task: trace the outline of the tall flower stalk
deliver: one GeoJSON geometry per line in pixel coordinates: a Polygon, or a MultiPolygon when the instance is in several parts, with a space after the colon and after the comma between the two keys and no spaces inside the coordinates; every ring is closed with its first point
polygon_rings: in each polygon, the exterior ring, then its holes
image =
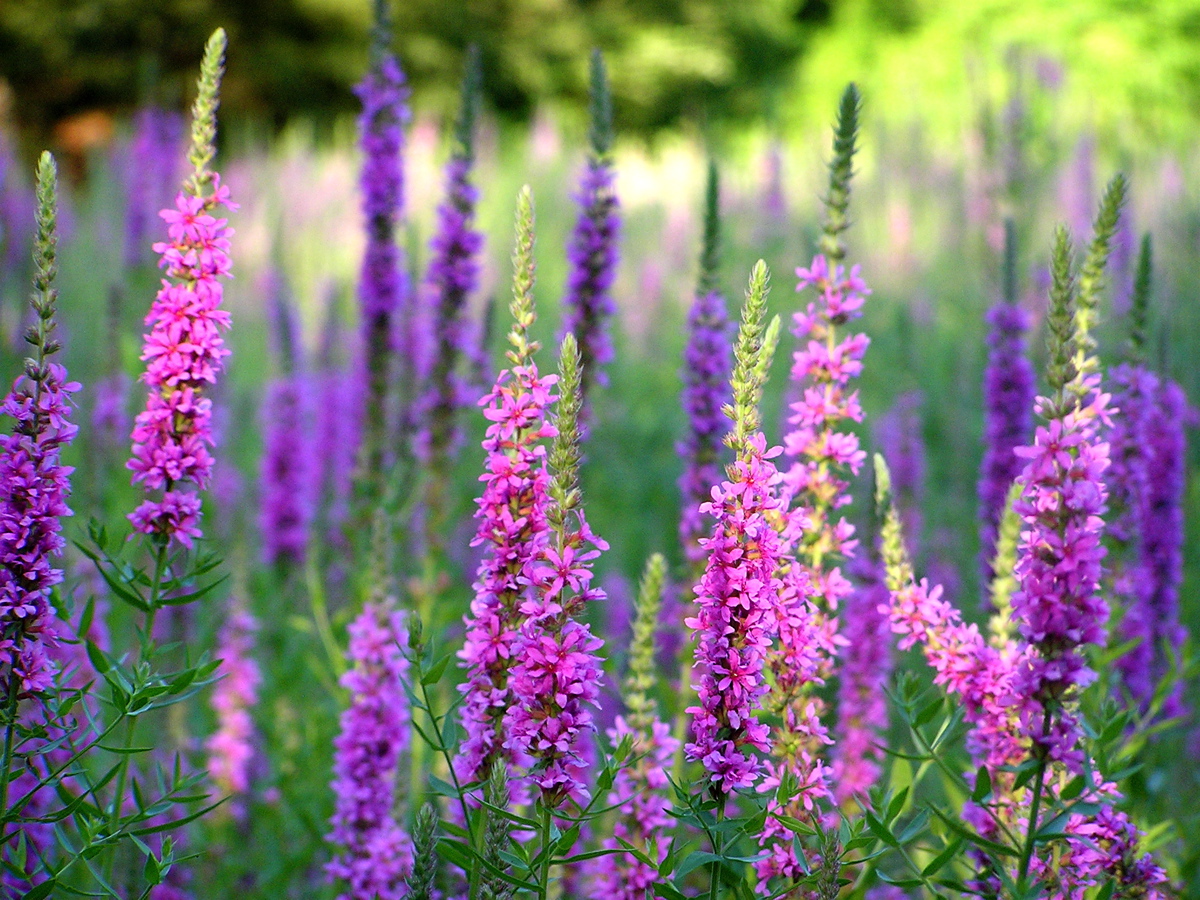
{"type": "MultiPolygon", "coordinates": [[[[839,335],[839,327],[859,317],[868,291],[856,265],[848,274],[841,264],[846,252],[841,238],[848,225],[848,207],[861,97],[853,84],[843,93],[834,130],[834,149],[820,250],[809,268],[797,268],[798,291],[813,287],[818,297],[794,315],[793,331],[801,346],[794,352],[791,379],[801,392],[793,405],[783,451],[789,462],[782,479],[782,508],[774,523],[786,547],[780,574],[784,588],[778,599],[779,640],[769,659],[773,687],[765,708],[782,720],[773,745],[770,775],[762,788],[774,790],[787,783],[797,786],[792,794],[771,799],[771,812],[811,820],[818,804],[831,799],[829,766],[825,762],[826,746],[831,742],[822,719],[823,703],[813,690],[831,675],[838,646],[838,608],[852,587],[834,562],[854,553],[853,526],[834,515],[850,501],[847,478],[858,472],[865,457],[853,432],[838,430],[845,423],[863,420],[857,391],[850,388],[850,381],[860,373],[868,339],[862,334],[839,335]]],[[[755,866],[764,891],[773,877],[791,881],[803,876],[807,863],[798,858],[791,834],[776,815],[768,815],[759,844],[768,852],[755,866]]]]}
{"type": "Polygon", "coordinates": [[[620,227],[619,205],[615,187],[615,174],[611,157],[612,137],[612,102],[602,55],[595,49],[590,61],[590,151],[577,195],[580,211],[568,250],[569,271],[565,304],[564,331],[575,335],[581,354],[583,378],[581,384],[583,422],[588,422],[592,385],[605,385],[607,378],[603,368],[614,358],[609,321],[616,311],[611,292],[616,273],[620,227]]]}
{"type": "Polygon", "coordinates": [[[215,154],[216,115],[225,41],[224,31],[218,29],[206,48],[194,112],[189,160],[194,168],[175,201],[175,209],[162,211],[170,240],[153,245],[167,276],[146,319],[150,329],[141,358],[148,365],[141,379],[149,389],[146,408],[135,420],[132,455],[127,465],[150,496],[129,516],[135,530],[151,536],[161,548],[175,542],[191,547],[194,538],[200,537],[200,492],[208,486],[214,462],[210,450],[213,444],[211,399],[203,395],[214,385],[229,353],[220,334],[230,326],[229,313],[221,308],[223,289],[221,280],[231,274],[228,220],[215,216],[218,207],[234,208],[227,189],[210,167],[215,154]]]}
{"type": "MultiPolygon", "coordinates": [[[[376,0],[370,68],[356,92],[363,106],[359,121],[359,136],[363,157],[360,183],[366,231],[366,244],[359,279],[364,379],[359,478],[365,494],[377,494],[382,485],[393,360],[400,368],[400,384],[409,391],[414,380],[414,347],[406,345],[393,354],[393,336],[399,326],[400,334],[411,337],[412,323],[396,233],[404,216],[404,181],[402,165],[404,129],[411,115],[408,105],[409,90],[397,58],[389,49],[391,34],[387,0],[376,0]]],[[[402,405],[411,398],[401,398],[402,405]]]]}
{"type": "Polygon", "coordinates": [[[985,448],[978,485],[980,532],[980,566],[985,586],[990,583],[995,574],[992,567],[999,527],[1009,489],[1022,467],[1015,453],[1016,448],[1027,444],[1032,432],[1032,411],[1035,389],[1035,376],[1032,364],[1025,354],[1025,336],[1030,326],[1030,315],[1017,304],[1015,225],[1011,219],[1005,221],[1004,283],[1001,301],[989,310],[987,319],[991,329],[988,336],[989,353],[984,379],[985,448]]]}
{"type": "MultiPolygon", "coordinates": [[[[221,678],[214,690],[211,702],[217,721],[216,731],[205,741],[209,777],[223,794],[238,797],[248,791],[250,784],[250,764],[253,758],[255,731],[252,711],[257,702],[262,675],[254,655],[257,620],[239,603],[235,603],[221,632],[217,654],[222,663],[221,678]]],[[[241,812],[245,807],[235,807],[241,812]]]]}
{"type": "Polygon", "coordinates": [[[752,271],[735,352],[735,361],[731,384],[734,402],[726,410],[735,427],[725,439],[737,457],[727,470],[727,480],[713,488],[711,501],[701,508],[716,519],[710,537],[702,543],[708,555],[705,571],[696,589],[696,615],[685,620],[696,639],[695,674],[698,705],[691,707],[693,741],[686,745],[686,757],[703,765],[710,794],[721,801],[734,791],[756,785],[763,769],[760,754],[770,750],[769,728],[757,717],[769,688],[766,673],[767,656],[777,627],[777,600],[782,588],[776,573],[780,551],[780,537],[772,521],[782,508],[777,493],[780,476],[771,460],[781,452],[776,446],[768,449],[761,428],[759,405],[766,374],[778,334],[778,318],[764,331],[769,272],[761,260],[752,271]]]}
{"type": "Polygon", "coordinates": [[[12,433],[0,437],[0,690],[5,698],[10,732],[18,698],[36,694],[50,687],[55,671],[53,650],[59,636],[50,594],[64,576],[54,561],[64,550],[60,518],[72,514],[67,505],[72,469],[61,464],[61,453],[78,431],[70,421],[71,396],[81,386],[67,380],[66,369],[50,360],[61,347],[55,338],[58,292],[53,283],[57,275],[57,172],[53,157],[44,152],[38,164],[34,291],[30,301],[36,318],[25,335],[33,355],[25,360],[24,370],[3,402],[2,413],[14,421],[12,433]]]}
{"type": "Polygon", "coordinates": [[[466,639],[459,656],[467,672],[460,720],[466,735],[455,763],[460,782],[485,782],[495,763],[502,760],[511,768],[524,768],[525,756],[516,752],[505,710],[517,701],[510,682],[514,643],[527,614],[522,610],[538,580],[537,568],[551,542],[549,481],[544,440],[557,432],[546,420],[546,409],[555,398],[551,391],[558,378],[540,375],[533,357],[538,345],[528,335],[536,317],[533,302],[534,266],[534,217],[531,192],[526,187],[518,197],[511,328],[508,335],[510,368],[501,372],[492,391],[481,400],[488,425],[483,447],[487,454],[483,491],[476,516],[478,527],[472,546],[484,546],[484,558],[477,573],[474,598],[465,621],[466,639]]]}

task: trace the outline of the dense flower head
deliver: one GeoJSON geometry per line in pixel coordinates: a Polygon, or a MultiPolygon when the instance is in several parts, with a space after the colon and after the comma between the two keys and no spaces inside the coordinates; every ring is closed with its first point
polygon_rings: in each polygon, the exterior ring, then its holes
{"type": "Polygon", "coordinates": [[[701,563],[706,555],[700,542],[706,531],[700,507],[709,497],[710,487],[720,481],[721,444],[727,424],[722,411],[730,399],[729,382],[731,359],[725,299],[718,291],[697,294],[688,317],[688,342],[684,351],[683,382],[683,406],[688,418],[688,434],[677,448],[684,459],[684,471],[679,481],[682,497],[680,536],[686,558],[694,565],[701,563]]]}
{"type": "Polygon", "coordinates": [[[615,174],[609,159],[593,156],[588,159],[577,197],[580,211],[568,250],[569,271],[565,301],[564,331],[575,335],[579,343],[583,366],[585,409],[588,383],[606,384],[604,368],[614,357],[609,321],[617,310],[611,292],[616,273],[620,224],[619,205],[615,189],[615,174]]]}
{"type": "Polygon", "coordinates": [[[724,794],[755,785],[763,766],[756,753],[770,750],[769,728],[756,717],[768,688],[764,668],[776,627],[776,600],[782,588],[776,573],[781,539],[769,517],[781,508],[776,493],[780,476],[771,460],[780,453],[779,448],[767,448],[761,432],[749,438],[745,455],[730,466],[730,478],[712,489],[711,500],[700,509],[716,518],[710,537],[701,542],[708,555],[705,571],[696,590],[696,615],[685,622],[698,636],[696,658],[698,706],[690,707],[694,740],[686,746],[687,756],[702,763],[714,791],[724,794]]]}
{"type": "Polygon", "coordinates": [[[481,263],[480,255],[484,242],[482,233],[473,227],[479,191],[469,180],[472,167],[472,158],[457,154],[448,162],[446,170],[446,197],[438,207],[436,231],[431,242],[431,258],[426,278],[427,299],[424,304],[432,313],[432,344],[428,358],[423,363],[422,431],[420,445],[423,454],[439,462],[452,448],[455,438],[455,418],[457,411],[472,402],[471,386],[457,370],[461,361],[469,361],[475,348],[475,335],[465,315],[468,300],[478,285],[481,263]]]}
{"type": "Polygon", "coordinates": [[[17,682],[20,695],[49,688],[54,671],[50,652],[57,642],[58,634],[50,591],[63,580],[62,570],[53,562],[64,550],[60,518],[72,514],[67,505],[71,468],[60,463],[62,449],[73,440],[78,428],[69,421],[71,395],[80,389],[80,384],[68,381],[64,367],[50,363],[44,367],[44,377],[36,381],[25,374],[16,380],[0,411],[15,421],[12,433],[0,436],[0,681],[6,696],[12,679],[17,682]]]}
{"type": "Polygon", "coordinates": [[[162,491],[158,499],[147,499],[130,517],[136,530],[190,546],[199,531],[200,499],[187,485],[202,491],[208,484],[213,467],[211,401],[203,392],[214,384],[228,354],[221,333],[230,326],[229,313],[221,308],[223,288],[218,278],[230,276],[228,220],[213,215],[218,206],[235,209],[217,175],[212,176],[212,194],[197,196],[182,192],[177,195],[175,209],[162,211],[170,240],[153,245],[167,276],[145,321],[149,327],[141,359],[148,365],[142,379],[149,389],[146,408],[135,420],[132,457],[126,465],[147,491],[162,491]]]}
{"type": "Polygon", "coordinates": [[[265,561],[270,564],[285,562],[300,564],[306,557],[310,525],[315,512],[316,461],[313,452],[307,381],[302,374],[294,372],[276,378],[268,383],[263,403],[263,454],[261,462],[261,488],[260,523],[265,561]]]}
{"type": "Polygon", "coordinates": [[[1027,656],[1014,684],[1024,730],[1050,758],[1074,766],[1079,765],[1079,724],[1075,714],[1061,705],[1078,689],[1095,680],[1084,656],[1085,645],[1104,642],[1108,608],[1099,591],[1104,551],[1101,540],[1107,496],[1104,475],[1108,465],[1108,444],[1098,439],[1099,427],[1109,422],[1108,396],[1098,391],[1098,376],[1085,376],[1082,387],[1091,391],[1086,401],[1063,413],[1046,398],[1039,398],[1038,411],[1053,416],[1036,429],[1033,445],[1016,451],[1027,462],[1021,475],[1022,495],[1014,506],[1023,523],[1015,570],[1018,586],[1012,596],[1013,620],[1034,651],[1027,656]]]}
{"type": "Polygon", "coordinates": [[[553,544],[544,549],[533,570],[533,590],[518,607],[522,620],[514,645],[511,690],[515,702],[503,722],[509,736],[507,744],[517,756],[529,758],[531,779],[547,805],[556,807],[566,796],[582,804],[588,799],[586,745],[594,728],[592,708],[597,705],[601,675],[600,662],[596,652],[604,643],[592,635],[590,627],[582,618],[587,604],[606,599],[602,589],[592,586],[592,563],[609,545],[592,532],[581,510],[576,512],[553,544]]]}
{"type": "Polygon", "coordinates": [[[206,741],[209,777],[222,793],[232,795],[244,794],[249,789],[249,769],[253,754],[254,727],[252,711],[257,702],[261,673],[254,656],[254,634],[258,626],[255,618],[243,609],[232,611],[222,631],[216,654],[221,661],[221,678],[214,689],[211,702],[217,721],[216,730],[206,741]]]}
{"type": "Polygon", "coordinates": [[[455,764],[459,776],[464,781],[483,781],[497,757],[521,765],[504,721],[504,712],[514,701],[509,679],[515,641],[524,616],[520,606],[530,597],[537,580],[536,568],[550,542],[547,515],[549,503],[545,440],[557,432],[545,421],[546,408],[555,398],[551,391],[557,376],[540,376],[533,362],[502,371],[493,389],[481,401],[488,424],[483,447],[487,454],[483,491],[476,514],[478,529],[471,545],[485,547],[474,588],[475,594],[466,622],[466,640],[459,655],[467,672],[461,718],[466,735],[455,764]]]}
{"type": "Polygon", "coordinates": [[[918,390],[911,390],[898,396],[891,407],[875,421],[874,434],[875,440],[891,471],[893,494],[899,508],[910,551],[919,558],[923,527],[922,507],[925,491],[925,454],[921,410],[924,403],[924,394],[918,390]]]}
{"type": "Polygon", "coordinates": [[[1021,469],[1021,463],[1015,452],[1016,448],[1028,444],[1032,429],[1032,411],[1035,392],[1035,375],[1032,364],[1025,354],[1025,336],[1030,326],[1030,315],[1016,304],[1001,302],[988,311],[987,318],[990,328],[988,336],[989,353],[984,379],[984,432],[985,446],[978,488],[981,537],[980,564],[985,583],[993,577],[992,566],[999,525],[1009,489],[1021,469]]]}
{"type": "Polygon", "coordinates": [[[345,882],[346,890],[339,894],[339,900],[397,900],[406,896],[405,879],[412,870],[413,853],[411,839],[393,816],[394,794],[399,763],[409,740],[409,709],[404,688],[409,663],[400,649],[408,642],[401,613],[381,604],[370,603],[351,624],[349,654],[352,667],[340,681],[350,694],[350,704],[340,718],[340,732],[335,742],[333,794],[335,802],[330,839],[340,850],[326,868],[330,877],[345,882]]]}

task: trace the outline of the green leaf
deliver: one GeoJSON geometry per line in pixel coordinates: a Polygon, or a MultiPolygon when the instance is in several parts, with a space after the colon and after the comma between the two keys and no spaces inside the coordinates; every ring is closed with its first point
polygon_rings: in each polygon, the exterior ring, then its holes
{"type": "Polygon", "coordinates": [[[864,811],[865,820],[869,829],[877,838],[893,848],[899,848],[900,844],[890,829],[882,822],[870,811],[864,811]]]}
{"type": "Polygon", "coordinates": [[[992,782],[987,766],[981,765],[978,769],[973,790],[971,794],[972,801],[976,803],[982,803],[991,795],[992,789],[992,782]]]}
{"type": "Polygon", "coordinates": [[[453,656],[451,653],[447,653],[433,663],[427,671],[421,676],[421,684],[424,686],[430,686],[439,682],[453,656]]]}
{"type": "Polygon", "coordinates": [[[877,871],[878,878],[887,884],[903,888],[913,888],[922,886],[923,882],[919,879],[909,878],[898,878],[890,876],[882,871],[877,871]]]}
{"type": "Polygon", "coordinates": [[[102,674],[107,673],[112,666],[111,658],[95,644],[90,640],[86,642],[86,651],[89,659],[93,667],[97,673],[102,674]]]}
{"type": "Polygon", "coordinates": [[[1067,801],[1072,800],[1079,796],[1086,785],[1086,781],[1083,775],[1077,775],[1063,788],[1059,795],[1062,800],[1067,801]]]}
{"type": "Polygon", "coordinates": [[[33,888],[29,891],[22,895],[22,900],[43,900],[51,895],[57,886],[57,882],[53,877],[33,888]]]}
{"type": "Polygon", "coordinates": [[[939,697],[924,706],[913,719],[913,727],[918,728],[932,721],[940,711],[943,704],[943,698],[939,697]]]}
{"type": "Polygon", "coordinates": [[[943,868],[949,862],[958,855],[964,843],[964,839],[957,835],[929,864],[925,866],[921,873],[924,878],[930,878],[943,868]]]}
{"type": "Polygon", "coordinates": [[[707,851],[692,851],[680,864],[675,872],[675,876],[676,880],[682,879],[699,867],[709,864],[720,862],[722,858],[718,855],[707,851]]]}
{"type": "Polygon", "coordinates": [[[891,800],[888,805],[884,822],[889,824],[901,813],[908,796],[909,790],[906,786],[898,792],[891,800]]]}

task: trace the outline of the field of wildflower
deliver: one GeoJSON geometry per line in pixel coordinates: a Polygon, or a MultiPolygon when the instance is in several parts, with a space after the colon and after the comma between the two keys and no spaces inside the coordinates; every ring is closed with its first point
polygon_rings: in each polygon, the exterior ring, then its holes
{"type": "Polygon", "coordinates": [[[297,126],[271,141],[218,140],[225,33],[196,48],[199,75],[190,112],[144,107],[77,181],[44,152],[31,169],[10,135],[0,142],[0,361],[11,380],[0,441],[0,879],[5,897],[222,898],[873,898],[1164,898],[1200,896],[1200,738],[1192,632],[1200,623],[1200,481],[1188,437],[1200,420],[1200,322],[1194,314],[1200,199],[1188,185],[1197,159],[1112,153],[1096,136],[1054,131],[1055,78],[1025,78],[980,141],[951,157],[871,125],[871,98],[848,84],[828,110],[829,129],[802,143],[756,133],[720,152],[681,137],[648,148],[621,140],[602,54],[592,55],[587,132],[541,117],[528,130],[497,125],[480,107],[481,57],[468,53],[458,118],[442,124],[413,109],[403,68],[380,21],[361,85],[358,130],[321,142],[297,126]]]}

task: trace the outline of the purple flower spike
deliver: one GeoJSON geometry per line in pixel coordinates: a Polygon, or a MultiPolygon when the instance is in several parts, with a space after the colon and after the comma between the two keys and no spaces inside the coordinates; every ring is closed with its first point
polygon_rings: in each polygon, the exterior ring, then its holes
{"type": "Polygon", "coordinates": [[[310,527],[315,511],[314,487],[317,467],[313,458],[309,423],[308,394],[302,374],[292,372],[268,382],[263,405],[264,450],[262,458],[260,524],[262,535],[264,560],[271,565],[286,563],[300,566],[306,557],[310,527]]]}
{"type": "Polygon", "coordinates": [[[925,450],[922,429],[921,408],[925,400],[921,391],[910,391],[898,396],[892,407],[876,421],[875,434],[878,445],[891,470],[893,493],[899,508],[908,545],[914,557],[919,556],[923,530],[922,507],[924,498],[925,462],[925,450]]]}
{"type": "Polygon", "coordinates": [[[1021,463],[1015,453],[1016,448],[1027,444],[1031,435],[1035,377],[1032,365],[1025,354],[1025,337],[1030,325],[1030,314],[1014,304],[1001,301],[986,314],[991,330],[988,337],[989,353],[984,379],[985,431],[985,449],[978,486],[980,531],[980,566],[985,583],[989,583],[994,575],[992,567],[999,524],[1004,512],[1008,491],[1021,469],[1021,463]]]}
{"type": "Polygon", "coordinates": [[[684,380],[683,403],[689,424],[687,436],[678,448],[686,466],[679,483],[682,494],[680,536],[686,558],[693,566],[701,563],[707,555],[700,542],[706,531],[700,507],[711,498],[711,486],[721,481],[721,448],[726,424],[722,409],[730,398],[728,383],[731,365],[728,318],[724,298],[717,290],[697,295],[688,317],[689,339],[684,352],[684,380]]]}
{"type": "Polygon", "coordinates": [[[342,678],[341,684],[350,692],[350,705],[340,718],[340,733],[335,742],[334,779],[331,787],[336,799],[330,839],[340,850],[326,868],[331,878],[346,882],[347,889],[339,894],[339,900],[399,900],[407,895],[405,880],[412,870],[413,852],[411,839],[393,817],[394,793],[400,759],[409,741],[409,715],[404,683],[409,665],[400,648],[408,643],[401,613],[382,605],[368,604],[350,626],[349,658],[353,666],[342,678]]]}
{"type": "Polygon", "coordinates": [[[138,111],[133,120],[133,132],[125,158],[125,229],[124,260],[126,266],[132,268],[144,262],[151,248],[149,238],[156,211],[170,200],[173,187],[178,181],[184,150],[184,123],[181,115],[153,106],[148,106],[138,111]]]}
{"type": "Polygon", "coordinates": [[[761,432],[748,439],[745,455],[732,465],[730,479],[713,488],[711,501],[700,510],[717,518],[710,537],[702,542],[709,558],[696,594],[697,615],[685,621],[698,634],[697,661],[699,706],[689,708],[695,740],[685,747],[688,758],[701,762],[714,790],[724,795],[756,784],[763,764],[754,752],[770,750],[769,728],[755,717],[768,690],[764,669],[776,626],[776,606],[781,587],[776,573],[780,552],[780,537],[769,519],[781,509],[775,490],[781,478],[771,459],[779,454],[779,448],[767,449],[761,432]]]}
{"type": "Polygon", "coordinates": [[[244,794],[249,788],[249,769],[253,754],[254,725],[251,711],[257,702],[261,673],[253,656],[255,632],[258,626],[253,616],[243,609],[234,609],[222,630],[217,653],[221,662],[221,679],[214,689],[211,703],[217,718],[217,729],[204,744],[208,754],[208,771],[211,779],[222,793],[230,795],[244,794]]]}

